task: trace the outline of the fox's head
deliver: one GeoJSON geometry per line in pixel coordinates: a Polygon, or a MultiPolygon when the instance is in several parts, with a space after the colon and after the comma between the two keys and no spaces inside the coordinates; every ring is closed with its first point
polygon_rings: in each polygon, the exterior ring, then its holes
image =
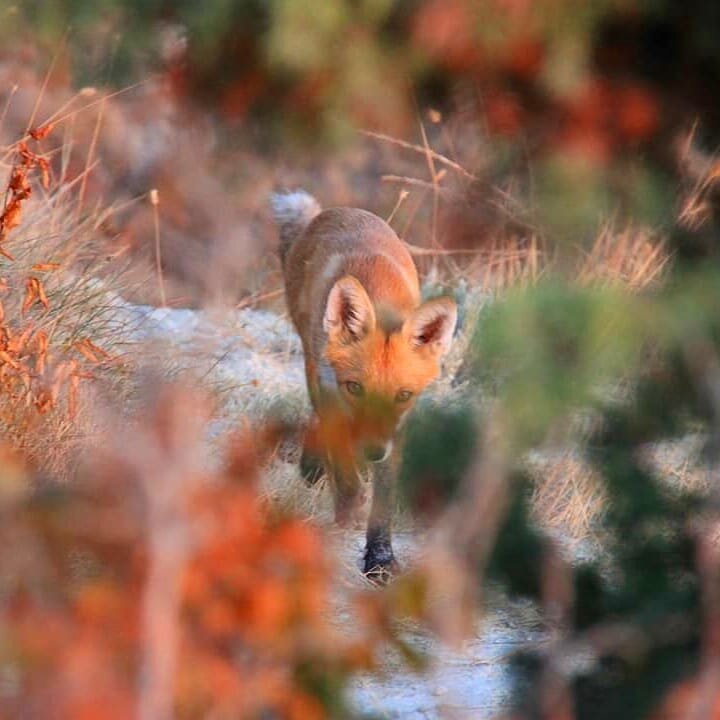
{"type": "Polygon", "coordinates": [[[325,360],[333,371],[338,390],[337,400],[352,424],[355,444],[369,462],[385,460],[392,449],[393,435],[421,392],[439,375],[442,359],[449,349],[457,318],[456,303],[448,297],[428,301],[402,319],[389,308],[375,308],[362,284],[352,276],[345,276],[336,282],[328,296],[323,323],[327,338],[325,360]]]}

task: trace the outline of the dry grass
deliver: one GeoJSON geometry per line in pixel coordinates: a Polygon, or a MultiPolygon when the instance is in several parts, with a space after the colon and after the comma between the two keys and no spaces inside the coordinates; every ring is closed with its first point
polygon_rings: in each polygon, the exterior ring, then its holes
{"type": "Polygon", "coordinates": [[[662,281],[671,259],[663,240],[642,229],[627,228],[619,232],[611,224],[607,224],[600,231],[589,253],[582,259],[576,272],[578,282],[585,284],[618,284],[626,287],[631,291],[638,291],[662,281]]]}
{"type": "Polygon", "coordinates": [[[532,473],[535,480],[532,499],[532,506],[536,519],[541,526],[562,535],[571,541],[579,541],[585,539],[593,533],[606,506],[606,497],[601,482],[583,460],[574,452],[568,451],[535,458],[531,463],[532,473]]]}
{"type": "MultiPolygon", "coordinates": [[[[534,455],[529,464],[535,481],[531,503],[538,524],[571,544],[596,539],[602,517],[607,508],[606,496],[602,483],[589,466],[575,451],[568,451],[534,455]]],[[[690,435],[681,440],[654,444],[644,449],[642,458],[647,467],[663,484],[669,493],[686,492],[706,494],[712,486],[711,479],[701,461],[702,436],[690,435]]]]}
{"type": "Polygon", "coordinates": [[[699,148],[696,142],[697,125],[694,125],[685,137],[679,138],[675,144],[676,162],[683,180],[681,189],[678,222],[690,231],[695,231],[708,224],[713,216],[716,202],[718,182],[720,178],[720,161],[717,154],[709,154],[699,148]]]}
{"type": "Polygon", "coordinates": [[[0,266],[2,315],[0,338],[3,350],[0,366],[0,410],[4,423],[3,437],[25,453],[40,469],[57,478],[68,478],[83,444],[97,429],[93,409],[99,389],[121,393],[126,337],[119,335],[113,322],[114,308],[108,293],[120,286],[122,273],[106,274],[103,281],[95,279],[103,272],[103,262],[96,249],[101,241],[99,227],[110,211],[76,215],[78,184],[59,184],[50,177],[50,168],[39,140],[30,148],[22,141],[10,146],[0,169],[9,179],[4,211],[17,207],[13,222],[5,225],[0,266]],[[12,191],[13,186],[22,188],[20,193],[12,191]]]}
{"type": "MultiPolygon", "coordinates": [[[[619,230],[614,222],[607,222],[599,230],[589,250],[581,248],[550,251],[513,181],[509,180],[504,187],[496,184],[488,177],[468,169],[468,163],[487,167],[489,161],[480,162],[471,149],[463,163],[455,155],[461,145],[451,139],[452,129],[443,127],[438,137],[452,157],[431,146],[425,128],[421,123],[422,145],[379,133],[365,132],[373,141],[396,149],[400,154],[393,157],[404,172],[384,173],[381,178],[385,184],[401,188],[389,218],[398,233],[407,241],[414,235],[424,237],[425,245],[410,240],[407,245],[423,271],[454,284],[462,277],[474,287],[494,294],[519,285],[531,284],[548,273],[560,274],[583,284],[620,284],[635,292],[661,282],[672,261],[663,238],[646,228],[629,226],[619,230]],[[419,224],[427,229],[418,232],[419,224]]],[[[714,180],[714,164],[710,163],[695,187],[695,194],[706,192],[714,180]]]]}

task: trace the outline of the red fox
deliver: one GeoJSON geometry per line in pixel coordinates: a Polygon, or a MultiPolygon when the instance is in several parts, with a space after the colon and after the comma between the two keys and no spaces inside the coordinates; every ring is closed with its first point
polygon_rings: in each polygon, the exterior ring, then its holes
{"type": "Polygon", "coordinates": [[[396,434],[419,394],[440,374],[441,362],[450,346],[457,319],[456,303],[450,298],[437,298],[421,304],[417,271],[408,249],[386,222],[370,212],[355,208],[341,207],[322,210],[313,196],[300,191],[272,196],[273,213],[280,230],[280,253],[284,275],[287,306],[303,345],[308,390],[315,413],[316,436],[320,439],[324,467],[332,482],[336,519],[342,526],[352,522],[363,499],[360,470],[366,462],[373,465],[373,497],[367,528],[363,573],[383,582],[397,569],[391,542],[391,520],[393,512],[393,487],[400,454],[396,434]]]}

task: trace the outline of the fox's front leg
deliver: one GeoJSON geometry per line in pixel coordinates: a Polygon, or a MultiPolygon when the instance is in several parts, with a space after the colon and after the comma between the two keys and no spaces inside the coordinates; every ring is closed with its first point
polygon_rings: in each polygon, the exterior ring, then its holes
{"type": "Polygon", "coordinates": [[[392,548],[392,520],[395,502],[395,487],[400,455],[400,451],[396,446],[386,460],[374,465],[373,478],[373,499],[367,529],[363,572],[372,580],[383,583],[388,581],[398,568],[392,548]]]}
{"type": "Polygon", "coordinates": [[[345,528],[354,528],[360,521],[360,516],[366,497],[362,478],[357,468],[346,463],[339,464],[327,459],[327,471],[331,481],[334,502],[335,520],[338,525],[345,528]]]}
{"type": "Polygon", "coordinates": [[[311,360],[309,351],[305,347],[305,365],[308,394],[313,408],[313,414],[305,430],[302,446],[300,462],[300,471],[302,479],[309,485],[314,485],[324,473],[329,471],[328,464],[324,458],[325,452],[322,446],[323,441],[320,417],[317,409],[321,407],[326,393],[323,389],[318,371],[317,364],[311,360]]]}
{"type": "Polygon", "coordinates": [[[323,475],[327,471],[326,464],[319,442],[319,421],[316,416],[313,416],[306,429],[302,444],[300,463],[300,474],[304,481],[309,485],[314,485],[323,475]]]}
{"type": "Polygon", "coordinates": [[[338,452],[340,459],[333,461],[332,456],[332,449],[325,446],[326,442],[321,429],[321,420],[316,416],[311,421],[305,436],[300,461],[300,471],[302,477],[309,486],[315,484],[323,474],[327,476],[333,494],[336,523],[344,527],[350,527],[356,524],[357,517],[365,499],[364,484],[350,451],[338,452]]]}

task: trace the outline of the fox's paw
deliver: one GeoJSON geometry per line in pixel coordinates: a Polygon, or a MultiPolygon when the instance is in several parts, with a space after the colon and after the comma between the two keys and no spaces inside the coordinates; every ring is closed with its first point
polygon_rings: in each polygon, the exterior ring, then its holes
{"type": "Polygon", "coordinates": [[[364,556],[363,573],[367,579],[377,585],[385,585],[398,573],[400,569],[399,565],[395,559],[392,548],[389,544],[379,544],[366,547],[364,556]]]}

